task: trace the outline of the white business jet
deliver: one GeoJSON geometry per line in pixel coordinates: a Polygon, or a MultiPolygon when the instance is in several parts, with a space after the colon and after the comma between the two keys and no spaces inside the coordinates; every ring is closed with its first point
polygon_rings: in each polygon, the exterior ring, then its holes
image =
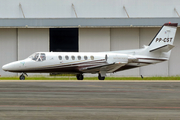
{"type": "Polygon", "coordinates": [[[99,52],[37,52],[31,55],[27,58],[23,60],[17,61],[5,65],[1,68],[5,71],[20,73],[23,73],[19,76],[20,80],[24,80],[25,78],[25,74],[27,77],[27,73],[71,73],[76,74],[77,79],[79,80],[83,80],[83,73],[98,73],[98,79],[100,80],[104,80],[106,75],[106,73],[112,73],[133,68],[144,66],[161,62],[169,60],[170,55],[171,53],[171,49],[174,47],[173,44],[176,32],[177,27],[178,23],[172,23],[168,22],[170,23],[165,23],[153,39],[148,46],[143,46],[145,47],[140,49],[126,50],[119,51],[99,52]]]}

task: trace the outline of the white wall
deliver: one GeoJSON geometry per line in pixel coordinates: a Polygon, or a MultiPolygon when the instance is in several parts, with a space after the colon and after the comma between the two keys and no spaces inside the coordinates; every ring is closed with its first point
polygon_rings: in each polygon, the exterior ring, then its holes
{"type": "Polygon", "coordinates": [[[81,28],[80,30],[79,28],[79,52],[97,52],[106,51],[110,51],[110,29],[106,29],[102,28],[103,29],[98,28],[94,28],[86,29],[81,28]]]}
{"type": "Polygon", "coordinates": [[[12,76],[17,75],[16,73],[12,73],[6,72],[1,69],[3,65],[17,60],[17,34],[16,36],[17,32],[17,29],[0,29],[0,50],[1,48],[0,53],[0,75],[3,76],[7,76],[5,75],[12,76]]]}
{"type": "Polygon", "coordinates": [[[175,40],[174,43],[175,47],[172,49],[171,56],[169,62],[169,74],[170,76],[174,76],[179,75],[180,77],[180,30],[178,27],[176,34],[175,40]]]}
{"type": "Polygon", "coordinates": [[[18,60],[24,59],[26,58],[35,52],[48,52],[49,50],[49,29],[38,29],[31,28],[27,29],[18,29],[18,60]]]}
{"type": "Polygon", "coordinates": [[[22,7],[22,8],[26,18],[71,18],[76,17],[73,9],[72,4],[73,2],[78,17],[91,17],[95,18],[110,17],[127,17],[127,16],[123,8],[124,5],[130,17],[178,17],[177,13],[173,9],[176,8],[180,15],[180,1],[178,0],[45,0],[0,0],[0,18],[23,18],[23,15],[18,3],[21,3],[22,7]]]}

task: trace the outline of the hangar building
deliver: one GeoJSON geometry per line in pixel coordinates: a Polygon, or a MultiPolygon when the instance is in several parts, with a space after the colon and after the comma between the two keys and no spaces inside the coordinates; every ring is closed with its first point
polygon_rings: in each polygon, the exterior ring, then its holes
{"type": "MultiPolygon", "coordinates": [[[[94,52],[105,51],[109,51],[140,48],[144,45],[148,45],[163,24],[169,22],[175,22],[180,25],[180,0],[160,0],[156,1],[152,0],[45,0],[0,0],[0,53],[0,66],[10,62],[26,58],[34,52],[43,51],[45,52],[50,51],[56,52],[57,51],[68,51],[66,52],[74,51],[85,52],[90,51],[94,52]]],[[[141,75],[148,76],[169,76],[180,75],[179,69],[180,65],[179,63],[180,59],[179,53],[180,49],[180,31],[178,25],[174,46],[171,56],[170,61],[157,64],[120,72],[110,75],[115,76],[137,76],[141,75]]],[[[0,76],[18,75],[14,73],[5,72],[0,68],[0,76]]]]}

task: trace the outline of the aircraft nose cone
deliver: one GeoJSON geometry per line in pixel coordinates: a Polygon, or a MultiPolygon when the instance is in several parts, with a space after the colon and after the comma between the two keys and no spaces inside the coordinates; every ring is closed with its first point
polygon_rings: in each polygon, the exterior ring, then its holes
{"type": "Polygon", "coordinates": [[[24,65],[24,61],[17,61],[13,62],[6,64],[3,66],[2,67],[3,70],[5,71],[12,72],[16,72],[20,70],[20,71],[25,68],[24,65]],[[22,63],[23,63],[23,64],[22,65],[22,63]]]}
{"type": "Polygon", "coordinates": [[[17,67],[16,66],[15,62],[11,62],[13,63],[4,64],[6,65],[2,66],[2,69],[5,71],[10,71],[15,70],[13,69],[17,67]]]}
{"type": "Polygon", "coordinates": [[[6,64],[7,65],[3,65],[2,68],[4,71],[8,71],[8,65],[6,64]]]}

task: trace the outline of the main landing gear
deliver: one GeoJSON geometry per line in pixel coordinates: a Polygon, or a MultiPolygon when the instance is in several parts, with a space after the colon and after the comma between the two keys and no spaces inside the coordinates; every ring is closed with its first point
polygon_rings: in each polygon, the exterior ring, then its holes
{"type": "Polygon", "coordinates": [[[99,80],[104,80],[105,78],[104,76],[103,78],[99,72],[98,77],[99,80]]]}
{"type": "MultiPolygon", "coordinates": [[[[77,80],[83,80],[84,78],[83,74],[77,74],[76,76],[77,80]]],[[[100,75],[102,74],[99,73],[98,78],[100,80],[104,80],[105,79],[105,75],[104,77],[100,75]]]]}
{"type": "Polygon", "coordinates": [[[77,80],[83,80],[84,77],[83,74],[77,74],[76,76],[77,80]]]}
{"type": "Polygon", "coordinates": [[[26,73],[22,73],[19,78],[21,80],[25,80],[25,75],[28,76],[26,73]]]}

